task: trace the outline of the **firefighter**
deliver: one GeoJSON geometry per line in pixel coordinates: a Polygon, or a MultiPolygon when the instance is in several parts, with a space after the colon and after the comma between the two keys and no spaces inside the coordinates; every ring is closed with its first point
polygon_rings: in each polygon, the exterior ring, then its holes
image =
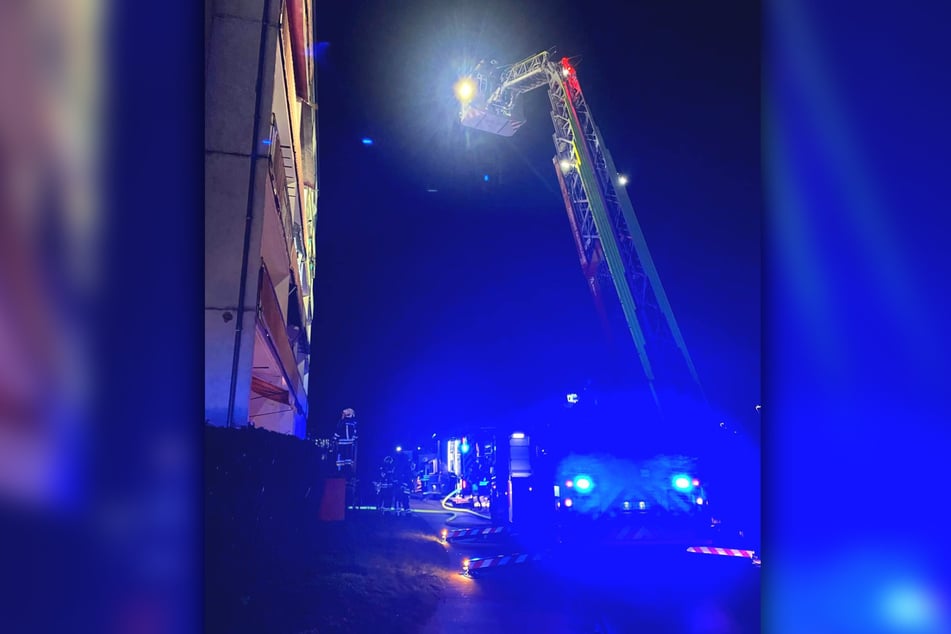
{"type": "Polygon", "coordinates": [[[347,408],[342,411],[334,437],[338,449],[337,462],[338,471],[347,471],[352,473],[355,468],[355,461],[357,434],[357,420],[355,415],[355,411],[351,408],[347,408]]]}
{"type": "Polygon", "coordinates": [[[396,480],[396,466],[393,462],[393,456],[388,456],[383,459],[383,464],[380,468],[380,484],[377,490],[380,497],[379,505],[380,511],[385,512],[394,508],[395,504],[396,480]]]}
{"type": "Polygon", "coordinates": [[[394,491],[396,499],[396,507],[398,514],[407,513],[410,511],[409,498],[414,475],[409,455],[401,454],[396,462],[394,474],[394,491]]]}

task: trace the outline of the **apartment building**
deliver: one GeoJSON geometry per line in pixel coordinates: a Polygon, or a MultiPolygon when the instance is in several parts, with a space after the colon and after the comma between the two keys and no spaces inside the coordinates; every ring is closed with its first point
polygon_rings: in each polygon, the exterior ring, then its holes
{"type": "Polygon", "coordinates": [[[316,80],[314,58],[314,0],[205,0],[205,277],[204,281],[205,385],[205,419],[209,424],[225,426],[252,425],[303,437],[306,429],[311,324],[314,318],[315,226],[318,193],[316,80]]]}

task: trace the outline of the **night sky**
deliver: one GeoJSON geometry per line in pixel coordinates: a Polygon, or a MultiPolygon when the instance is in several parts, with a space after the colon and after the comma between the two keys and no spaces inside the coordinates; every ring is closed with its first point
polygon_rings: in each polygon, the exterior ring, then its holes
{"type": "Polygon", "coordinates": [[[495,137],[460,126],[451,85],[483,57],[510,63],[551,47],[574,60],[584,94],[619,169],[630,177],[628,191],[709,399],[738,426],[752,428],[760,395],[760,263],[762,199],[760,165],[760,16],[756,5],[740,8],[710,3],[622,2],[381,2],[317,3],[320,143],[316,304],[311,380],[311,433],[326,434],[344,407],[355,407],[366,435],[379,444],[416,444],[434,433],[481,423],[545,399],[559,399],[603,368],[605,340],[580,268],[551,162],[553,151],[547,96],[541,88],[525,98],[526,125],[512,138],[495,137]]]}

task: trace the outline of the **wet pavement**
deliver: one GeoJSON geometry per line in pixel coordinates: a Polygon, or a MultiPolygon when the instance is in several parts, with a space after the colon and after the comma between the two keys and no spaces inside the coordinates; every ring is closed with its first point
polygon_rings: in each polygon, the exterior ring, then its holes
{"type": "MultiPolygon", "coordinates": [[[[602,546],[585,551],[548,549],[541,561],[480,570],[472,578],[461,574],[463,560],[542,550],[526,546],[528,536],[506,534],[456,540],[446,545],[452,568],[444,598],[433,617],[418,630],[424,634],[513,633],[533,632],[593,634],[649,632],[681,632],[695,634],[759,632],[759,571],[748,560],[685,553],[682,549],[645,549],[640,546],[606,549],[602,546]]],[[[412,506],[438,536],[443,528],[490,527],[491,522],[466,513],[451,514],[434,501],[414,501],[412,506]]]]}

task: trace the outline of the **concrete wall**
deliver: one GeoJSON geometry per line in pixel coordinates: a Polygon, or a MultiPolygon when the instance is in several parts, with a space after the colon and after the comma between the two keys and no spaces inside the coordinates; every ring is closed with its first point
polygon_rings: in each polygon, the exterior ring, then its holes
{"type": "Polygon", "coordinates": [[[254,333],[254,326],[265,195],[271,196],[267,162],[267,145],[261,143],[269,134],[278,17],[281,3],[277,0],[270,1],[263,69],[259,63],[264,1],[216,0],[213,6],[206,53],[205,200],[205,369],[206,419],[217,425],[226,425],[238,313],[243,312],[243,332],[240,340],[236,395],[234,405],[234,423],[241,426],[247,422],[254,333]],[[252,214],[243,306],[238,306],[249,196],[252,214]],[[252,193],[249,189],[252,159],[255,163],[252,193]],[[262,82],[260,100],[256,89],[260,74],[262,82]],[[258,115],[258,135],[254,135],[255,111],[258,115]]]}

